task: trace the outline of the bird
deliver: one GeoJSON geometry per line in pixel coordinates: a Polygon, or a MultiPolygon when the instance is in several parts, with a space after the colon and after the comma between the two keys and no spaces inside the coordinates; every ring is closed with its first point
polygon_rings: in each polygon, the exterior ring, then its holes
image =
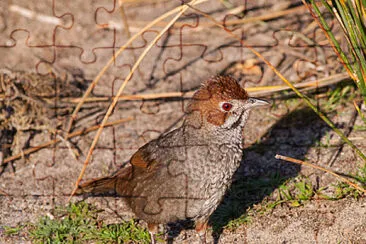
{"type": "Polygon", "coordinates": [[[209,217],[219,205],[232,181],[233,176],[240,165],[243,154],[243,130],[252,108],[268,105],[267,101],[249,96],[245,89],[232,77],[218,75],[207,79],[193,95],[187,106],[181,126],[149,142],[137,150],[130,159],[128,166],[120,169],[112,175],[91,180],[79,185],[76,194],[85,194],[90,193],[97,194],[112,192],[125,199],[138,219],[146,220],[152,243],[160,225],[188,219],[195,221],[195,229],[201,242],[205,243],[209,217]]]}

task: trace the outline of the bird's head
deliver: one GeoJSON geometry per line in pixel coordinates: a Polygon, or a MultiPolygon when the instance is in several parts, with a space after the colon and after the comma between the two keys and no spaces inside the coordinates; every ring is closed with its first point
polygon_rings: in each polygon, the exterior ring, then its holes
{"type": "Polygon", "coordinates": [[[268,102],[260,99],[249,97],[246,91],[240,86],[236,80],[228,76],[216,76],[202,83],[202,85],[193,96],[191,101],[187,109],[187,116],[186,123],[198,129],[203,127],[216,130],[230,130],[238,127],[243,128],[248,117],[249,111],[253,108],[269,104],[268,102]]]}

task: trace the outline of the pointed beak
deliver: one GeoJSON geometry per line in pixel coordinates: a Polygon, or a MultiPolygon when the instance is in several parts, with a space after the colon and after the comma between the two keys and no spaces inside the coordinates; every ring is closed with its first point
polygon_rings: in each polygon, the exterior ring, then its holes
{"type": "Polygon", "coordinates": [[[262,106],[266,106],[270,105],[270,101],[269,103],[268,101],[256,98],[249,97],[247,101],[246,100],[245,105],[246,109],[250,109],[256,107],[262,106]]]}

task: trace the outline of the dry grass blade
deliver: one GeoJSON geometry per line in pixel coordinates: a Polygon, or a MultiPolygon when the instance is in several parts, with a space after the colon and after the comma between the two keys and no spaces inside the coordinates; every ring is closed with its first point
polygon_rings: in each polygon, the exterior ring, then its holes
{"type": "MultiPolygon", "coordinates": [[[[61,142],[61,138],[57,138],[53,140],[28,149],[23,151],[23,152],[13,156],[4,159],[3,164],[5,164],[29,154],[50,146],[57,143],[61,142]]],[[[67,139],[82,135],[96,130],[100,127],[100,125],[96,125],[91,127],[68,134],[68,136],[64,139],[67,139]]],[[[112,126],[133,120],[132,116],[127,118],[123,119],[122,119],[108,123],[104,126],[107,127],[112,126]]]]}
{"type": "Polygon", "coordinates": [[[274,157],[277,159],[278,159],[294,163],[311,167],[322,171],[328,173],[332,175],[351,186],[352,187],[366,194],[366,190],[354,183],[347,179],[348,178],[343,177],[336,173],[331,170],[324,168],[320,166],[316,165],[306,162],[300,160],[285,156],[279,155],[278,154],[274,157]]]}
{"type": "MultiPolygon", "coordinates": [[[[157,42],[161,37],[175,22],[189,7],[186,5],[182,5],[179,11],[169,23],[154,39],[144,50],[132,68],[130,72],[124,81],[121,85],[116,95],[108,109],[108,110],[102,121],[95,137],[90,147],[89,151],[87,155],[82,169],[76,182],[73,190],[68,201],[70,201],[72,196],[74,195],[83,176],[85,172],[87,166],[89,162],[94,149],[100,136],[104,126],[107,122],[119,99],[118,97],[121,95],[128,82],[131,78],[133,74],[143,59],[150,50],[157,42]]],[[[199,0],[193,0],[189,3],[194,4],[199,0]]]]}
{"type": "MultiPolygon", "coordinates": [[[[169,92],[165,93],[159,93],[145,94],[125,95],[120,95],[118,99],[119,101],[123,100],[124,101],[130,101],[151,100],[155,99],[176,98],[190,98],[193,94],[195,92],[169,92]]],[[[85,100],[85,102],[108,102],[112,101],[115,97],[90,97],[85,100]]],[[[78,103],[80,100],[80,98],[76,98],[70,99],[66,98],[65,101],[73,103],[78,103]]]]}
{"type": "MultiPolygon", "coordinates": [[[[325,77],[321,79],[313,81],[303,82],[304,83],[295,84],[294,87],[298,89],[306,89],[306,90],[324,87],[332,85],[340,82],[346,80],[344,79],[349,79],[349,75],[346,73],[339,73],[341,74],[336,74],[331,76],[325,77]]],[[[246,88],[252,97],[253,96],[261,96],[270,95],[276,92],[288,90],[292,89],[287,85],[281,85],[283,86],[279,86],[267,87],[270,89],[263,89],[266,87],[253,87],[252,89],[246,88]]]]}
{"type": "MultiPolygon", "coordinates": [[[[249,17],[241,19],[231,20],[225,21],[225,26],[230,26],[240,24],[252,23],[252,22],[269,20],[281,17],[287,15],[292,14],[306,10],[306,6],[299,6],[297,7],[296,7],[284,10],[276,11],[258,16],[253,17],[249,17]]],[[[214,23],[210,22],[199,23],[199,27],[214,27],[215,25],[214,23]]],[[[179,28],[187,24],[183,22],[177,22],[174,24],[174,28],[179,28]]],[[[157,26],[165,26],[166,22],[162,21],[158,23],[157,22],[157,26]]],[[[136,22],[139,24],[143,24],[146,22],[136,22]]],[[[227,14],[231,14],[233,13],[229,13],[227,14]]]]}
{"type": "MultiPolygon", "coordinates": [[[[177,98],[191,98],[195,91],[189,92],[175,92],[161,93],[145,94],[123,95],[119,96],[119,100],[127,101],[150,100],[156,99],[177,98]]],[[[349,78],[348,73],[342,73],[326,77],[318,80],[295,84],[294,86],[299,89],[305,88],[310,89],[325,87],[330,85],[335,84],[349,78]]],[[[280,85],[278,86],[270,86],[250,87],[246,88],[246,90],[250,96],[265,96],[270,95],[276,92],[288,90],[291,89],[285,85],[280,85]]],[[[115,97],[90,97],[83,102],[110,102],[115,97]]],[[[76,103],[80,102],[80,98],[74,98],[72,99],[66,98],[62,101],[67,102],[76,103]]]]}
{"type": "MultiPolygon", "coordinates": [[[[306,9],[304,6],[300,6],[296,7],[284,10],[277,11],[266,14],[259,16],[245,18],[241,19],[231,20],[225,22],[225,26],[229,26],[233,25],[249,23],[259,21],[263,21],[272,19],[291,14],[296,13],[302,11],[306,9]]],[[[214,26],[216,24],[212,23],[208,22],[209,23],[202,23],[199,25],[206,27],[214,26]]]]}

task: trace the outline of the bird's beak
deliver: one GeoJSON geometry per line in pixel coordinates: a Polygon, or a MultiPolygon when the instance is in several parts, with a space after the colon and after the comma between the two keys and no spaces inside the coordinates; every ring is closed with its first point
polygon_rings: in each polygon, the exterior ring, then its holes
{"type": "Polygon", "coordinates": [[[250,109],[256,107],[262,106],[266,106],[270,105],[270,101],[269,103],[268,101],[256,98],[249,97],[245,103],[245,105],[244,105],[246,109],[250,109]]]}

